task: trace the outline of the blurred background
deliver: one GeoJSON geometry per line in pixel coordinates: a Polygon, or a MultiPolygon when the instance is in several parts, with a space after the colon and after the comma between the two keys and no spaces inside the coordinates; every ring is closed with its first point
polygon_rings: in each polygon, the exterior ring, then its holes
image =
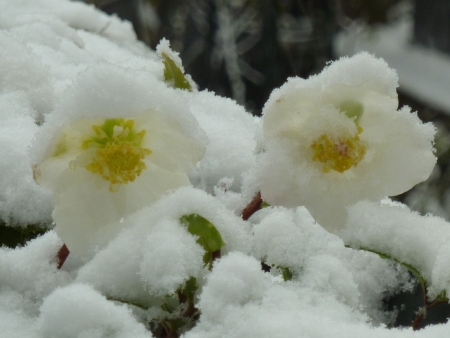
{"type": "Polygon", "coordinates": [[[291,76],[307,77],[321,71],[328,61],[365,50],[385,59],[391,67],[398,71],[400,80],[399,96],[400,106],[407,105],[417,112],[423,121],[433,121],[437,127],[436,146],[438,158],[438,165],[430,178],[407,193],[396,198],[423,214],[430,212],[450,220],[450,8],[450,1],[446,0],[97,0],[84,0],[110,14],[115,13],[120,17],[132,22],[139,38],[154,49],[162,37],[170,40],[172,48],[180,53],[185,69],[202,89],[208,88],[220,95],[232,98],[253,114],[260,115],[262,107],[273,89],[280,86],[291,76]]]}

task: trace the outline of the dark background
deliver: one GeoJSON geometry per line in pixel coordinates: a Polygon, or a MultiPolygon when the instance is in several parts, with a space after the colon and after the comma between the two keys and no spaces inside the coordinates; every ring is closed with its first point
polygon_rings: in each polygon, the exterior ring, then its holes
{"type": "MultiPolygon", "coordinates": [[[[121,17],[132,22],[139,38],[154,49],[162,36],[171,41],[172,48],[179,52],[187,73],[191,74],[201,90],[207,88],[223,96],[231,97],[258,116],[262,107],[273,89],[283,84],[289,76],[307,77],[321,71],[327,61],[335,59],[332,47],[333,38],[339,30],[355,20],[363,20],[372,25],[390,23],[392,10],[403,0],[187,0],[86,0],[108,13],[116,13],[121,17]]],[[[436,40],[428,37],[435,32],[425,29],[417,29],[417,42],[441,46],[436,40]]],[[[430,0],[417,0],[417,7],[421,6],[430,11],[433,7],[430,0]]],[[[425,22],[430,21],[430,14],[421,19],[425,22]]],[[[434,2],[448,3],[442,0],[434,0],[434,2]]]]}

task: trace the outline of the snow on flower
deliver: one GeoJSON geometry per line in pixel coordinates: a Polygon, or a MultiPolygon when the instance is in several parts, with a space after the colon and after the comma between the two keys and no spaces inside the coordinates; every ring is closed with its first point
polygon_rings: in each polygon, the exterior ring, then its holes
{"type": "Polygon", "coordinates": [[[435,129],[431,124],[424,124],[407,107],[397,110],[398,102],[396,91],[398,80],[396,73],[382,60],[365,53],[361,53],[351,58],[343,58],[331,64],[320,74],[306,79],[292,78],[284,85],[273,92],[263,111],[263,132],[265,140],[265,151],[262,155],[260,165],[261,192],[264,200],[271,204],[290,207],[305,205],[316,220],[330,231],[337,233],[345,221],[346,207],[364,199],[378,200],[386,196],[395,196],[408,190],[414,185],[427,179],[436,161],[432,146],[435,129]]]}
{"type": "Polygon", "coordinates": [[[198,135],[198,128],[188,111],[177,101],[173,91],[163,84],[137,72],[134,76],[130,71],[107,67],[99,72],[95,70],[84,74],[69,94],[69,98],[55,111],[38,140],[47,145],[34,171],[36,182],[53,192],[55,208],[52,216],[56,224],[56,231],[72,253],[81,258],[91,256],[96,249],[103,246],[113,238],[122,225],[121,219],[145,206],[153,203],[162,195],[170,190],[190,185],[188,174],[202,157],[205,149],[198,135]],[[111,86],[106,86],[104,95],[87,93],[93,79],[107,74],[111,86]],[[127,84],[132,87],[125,90],[127,84]]]}

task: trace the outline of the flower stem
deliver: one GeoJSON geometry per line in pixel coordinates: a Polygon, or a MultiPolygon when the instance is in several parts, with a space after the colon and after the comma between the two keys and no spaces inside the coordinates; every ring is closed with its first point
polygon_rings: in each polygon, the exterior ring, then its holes
{"type": "Polygon", "coordinates": [[[262,201],[261,194],[259,191],[252,200],[246,207],[243,211],[242,214],[242,218],[243,220],[247,220],[257,211],[261,208],[262,201]]]}
{"type": "Polygon", "coordinates": [[[61,268],[66,260],[70,252],[65,244],[63,244],[63,245],[57,253],[58,263],[57,269],[61,269],[61,268]]]}
{"type": "Polygon", "coordinates": [[[419,326],[424,318],[426,317],[429,310],[430,310],[437,305],[441,303],[448,303],[449,299],[448,298],[444,296],[445,297],[437,296],[439,297],[435,300],[431,302],[428,301],[425,295],[425,305],[422,309],[424,310],[418,312],[417,316],[416,316],[411,325],[414,331],[419,329],[419,326]]]}

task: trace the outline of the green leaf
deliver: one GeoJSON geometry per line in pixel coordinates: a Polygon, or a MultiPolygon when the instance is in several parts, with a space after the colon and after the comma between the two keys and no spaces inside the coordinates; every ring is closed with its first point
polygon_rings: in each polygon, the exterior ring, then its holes
{"type": "Polygon", "coordinates": [[[107,296],[106,299],[110,301],[120,302],[121,303],[134,306],[139,308],[143,310],[147,310],[151,307],[139,303],[137,302],[130,301],[119,298],[118,298],[107,296]]]}
{"type": "Polygon", "coordinates": [[[45,227],[38,225],[31,224],[25,227],[19,226],[10,226],[5,224],[4,222],[0,221],[0,247],[4,245],[5,246],[12,248],[25,245],[29,241],[50,230],[50,228],[45,227]]]}
{"type": "Polygon", "coordinates": [[[201,245],[208,254],[211,254],[216,251],[222,248],[225,244],[219,232],[213,224],[205,218],[197,214],[188,214],[190,215],[185,215],[180,218],[180,222],[185,225],[190,233],[196,236],[198,236],[197,243],[201,245]]]}
{"type": "Polygon", "coordinates": [[[160,53],[163,58],[164,70],[164,75],[165,81],[172,84],[176,88],[185,89],[189,91],[193,91],[191,85],[184,75],[182,71],[170,57],[165,53],[160,53]]]}
{"type": "MultiPolygon", "coordinates": [[[[374,250],[364,247],[359,247],[358,250],[360,250],[370,252],[376,254],[382,258],[385,259],[389,259],[398,263],[406,268],[416,277],[419,282],[424,293],[425,294],[427,293],[427,289],[428,285],[427,282],[418,269],[413,266],[410,264],[401,261],[387,254],[374,250]]],[[[348,247],[350,246],[345,246],[348,247]]]]}

